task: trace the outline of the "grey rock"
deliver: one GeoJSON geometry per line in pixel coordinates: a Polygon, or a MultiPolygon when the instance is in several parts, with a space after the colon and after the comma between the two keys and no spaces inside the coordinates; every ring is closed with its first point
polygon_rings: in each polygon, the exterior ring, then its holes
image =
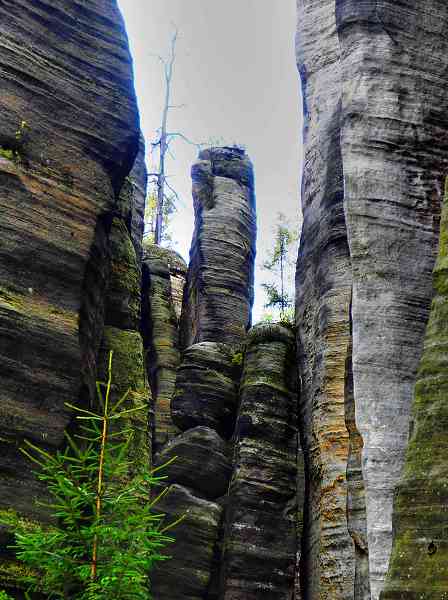
{"type": "Polygon", "coordinates": [[[180,429],[184,430],[200,425],[212,428],[225,438],[230,438],[234,430],[238,398],[238,390],[241,371],[240,363],[242,359],[242,353],[232,354],[231,349],[222,344],[211,342],[203,342],[192,346],[183,352],[181,364],[177,372],[176,387],[171,406],[171,410],[173,421],[180,429]]]}
{"type": "Polygon", "coordinates": [[[178,431],[171,418],[171,402],[174,394],[176,375],[176,371],[180,363],[178,321],[175,310],[172,293],[170,268],[172,264],[178,264],[182,267],[183,261],[175,252],[152,244],[144,244],[143,278],[142,287],[142,321],[145,346],[147,350],[146,361],[155,403],[154,446],[154,450],[158,451],[160,447],[175,435],[178,431]]]}
{"type": "Polygon", "coordinates": [[[240,343],[250,325],[253,290],[256,227],[255,214],[255,201],[251,163],[243,151],[237,148],[211,148],[200,153],[198,162],[192,168],[195,227],[190,254],[190,258],[181,323],[181,347],[186,348],[197,342],[208,341],[232,343],[240,343]]]}
{"type": "Polygon", "coordinates": [[[168,465],[162,472],[168,477],[164,483],[175,483],[192,489],[196,495],[213,500],[225,495],[228,489],[231,472],[230,450],[228,444],[214,431],[205,427],[196,427],[185,432],[170,440],[156,456],[154,462],[155,467],[162,465],[175,458],[174,462],[168,465]]]}
{"type": "Polygon", "coordinates": [[[157,505],[158,510],[166,514],[165,523],[170,523],[185,514],[184,520],[171,531],[176,539],[175,543],[167,548],[166,553],[171,557],[168,561],[160,563],[153,571],[151,575],[151,589],[153,596],[159,600],[202,600],[207,597],[207,591],[210,585],[215,556],[222,513],[222,507],[214,502],[197,497],[188,489],[178,485],[172,485],[169,492],[157,505]]]}
{"type": "Polygon", "coordinates": [[[340,51],[336,29],[334,0],[312,2],[298,1],[297,61],[302,83],[304,110],[304,163],[302,187],[303,223],[296,275],[296,307],[298,363],[302,384],[300,402],[303,447],[307,478],[301,570],[304,597],[313,600],[327,597],[333,600],[354,599],[356,563],[354,542],[349,530],[348,515],[348,487],[347,478],[350,444],[346,421],[346,373],[351,335],[350,329],[351,267],[345,220],[343,168],[340,144],[341,110],[341,92],[340,51]]]}
{"type": "Polygon", "coordinates": [[[353,371],[357,427],[363,439],[363,471],[366,488],[367,523],[372,599],[377,600],[383,584],[391,550],[393,494],[402,470],[408,437],[410,409],[432,294],[432,273],[437,245],[441,202],[447,165],[448,99],[445,92],[448,81],[448,40],[442,24],[448,17],[448,5],[438,0],[405,3],[347,0],[335,3],[341,58],[342,107],[341,140],[345,195],[344,200],[353,276],[353,371]]]}
{"type": "Polygon", "coordinates": [[[295,368],[294,334],[280,326],[262,325],[253,328],[249,333],[242,380],[240,407],[235,432],[234,468],[226,505],[226,519],[223,555],[221,569],[221,597],[227,600],[290,599],[294,589],[297,540],[296,520],[297,512],[297,486],[296,482],[297,460],[297,386],[295,368]]]}

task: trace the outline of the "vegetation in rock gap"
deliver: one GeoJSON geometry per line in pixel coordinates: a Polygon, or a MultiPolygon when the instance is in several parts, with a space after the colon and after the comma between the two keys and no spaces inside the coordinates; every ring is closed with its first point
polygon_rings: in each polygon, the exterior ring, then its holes
{"type": "Polygon", "coordinates": [[[294,272],[298,237],[297,232],[298,228],[289,223],[284,215],[279,212],[275,229],[274,245],[262,267],[269,275],[271,280],[261,284],[266,294],[265,309],[272,309],[273,313],[268,312],[264,316],[264,320],[271,321],[278,320],[287,324],[292,324],[294,319],[293,311],[294,291],[294,272]]]}
{"type": "Polygon", "coordinates": [[[39,478],[47,485],[51,501],[45,505],[58,523],[47,527],[36,527],[33,531],[17,528],[15,549],[18,557],[37,574],[25,576],[23,582],[32,591],[44,592],[50,598],[77,600],[135,599],[150,600],[150,571],[154,564],[167,558],[160,551],[174,539],[166,533],[180,520],[168,525],[163,524],[164,515],[154,511],[158,500],[167,492],[168,487],[154,497],[150,492],[165,477],[154,474],[165,466],[129,477],[132,467],[127,455],[133,432],[125,424],[130,414],[143,408],[124,408],[128,392],[113,405],[111,401],[112,377],[112,353],[109,354],[109,375],[107,383],[97,383],[98,399],[101,409],[99,413],[69,405],[77,414],[81,432],[73,437],[67,434],[67,448],[53,455],[29,442],[22,452],[40,467],[39,478]]]}

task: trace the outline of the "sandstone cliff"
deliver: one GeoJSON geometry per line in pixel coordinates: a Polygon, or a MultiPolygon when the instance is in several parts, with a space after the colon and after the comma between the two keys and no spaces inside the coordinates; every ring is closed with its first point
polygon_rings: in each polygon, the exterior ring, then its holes
{"type": "Polygon", "coordinates": [[[448,73],[445,28],[448,6],[439,1],[398,3],[390,1],[298,0],[297,60],[303,88],[305,120],[305,157],[302,198],[304,222],[297,272],[297,310],[299,361],[303,384],[301,407],[309,488],[304,568],[309,598],[366,598],[379,598],[391,553],[393,492],[401,473],[408,436],[411,403],[432,294],[431,275],[437,245],[441,197],[446,166],[447,99],[444,92],[448,73]]]}
{"type": "Polygon", "coordinates": [[[255,198],[252,166],[244,151],[236,147],[209,148],[200,153],[198,161],[192,168],[195,227],[190,254],[190,266],[187,279],[181,328],[181,347],[185,348],[197,342],[208,341],[220,341],[230,343],[240,343],[251,323],[251,310],[253,302],[253,269],[255,253],[255,198]]]}
{"type": "MultiPolygon", "coordinates": [[[[0,246],[0,352],[1,356],[0,449],[0,516],[11,507],[19,517],[42,518],[46,517],[34,502],[45,494],[28,462],[18,451],[25,438],[53,451],[62,444],[64,429],[73,421],[65,402],[74,404],[94,402],[95,379],[101,374],[108,349],[115,349],[117,391],[132,387],[131,402],[148,402],[149,397],[140,332],[141,243],[146,174],[133,81],[132,65],[121,16],[114,0],[94,0],[88,4],[79,2],[20,0],[0,3],[0,61],[2,77],[0,155],[2,238],[0,246]]],[[[15,584],[15,565],[8,550],[0,549],[0,586],[15,584]]],[[[135,458],[144,462],[149,452],[149,437],[145,434],[136,441],[135,458]]],[[[2,543],[12,541],[2,525],[2,543]]],[[[147,431],[147,420],[135,426],[147,431]]]]}

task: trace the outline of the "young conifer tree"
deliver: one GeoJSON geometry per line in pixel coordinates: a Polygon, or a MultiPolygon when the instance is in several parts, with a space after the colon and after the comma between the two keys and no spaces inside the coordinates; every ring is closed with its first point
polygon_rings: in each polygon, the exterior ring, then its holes
{"type": "Polygon", "coordinates": [[[275,310],[279,315],[280,321],[292,319],[290,313],[292,308],[294,296],[292,291],[292,275],[294,271],[295,263],[295,258],[294,251],[296,247],[298,237],[294,228],[287,222],[286,218],[283,214],[279,213],[275,227],[274,245],[267,260],[263,263],[262,268],[270,274],[271,278],[271,282],[266,282],[261,284],[266,294],[267,300],[264,306],[275,310]]]}
{"type": "Polygon", "coordinates": [[[168,544],[175,540],[166,532],[179,521],[163,526],[164,515],[155,511],[156,502],[167,492],[167,487],[154,497],[152,490],[165,477],[154,474],[156,470],[129,477],[132,467],[127,458],[133,432],[125,425],[130,414],[146,407],[124,408],[127,393],[113,405],[111,401],[112,373],[112,352],[109,361],[109,375],[107,383],[97,383],[100,413],[69,405],[76,413],[80,426],[80,433],[73,437],[66,433],[67,448],[52,455],[29,442],[23,452],[40,467],[38,478],[46,483],[51,500],[46,506],[56,520],[55,526],[37,528],[31,532],[17,531],[15,548],[18,558],[35,572],[36,576],[28,576],[24,582],[30,590],[43,593],[50,598],[78,600],[151,600],[150,583],[150,571],[154,564],[167,558],[161,551],[168,544]]]}

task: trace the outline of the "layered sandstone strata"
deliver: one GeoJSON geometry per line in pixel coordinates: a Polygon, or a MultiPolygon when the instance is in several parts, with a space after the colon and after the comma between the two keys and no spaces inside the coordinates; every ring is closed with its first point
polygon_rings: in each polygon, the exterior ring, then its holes
{"type": "Polygon", "coordinates": [[[207,341],[231,343],[235,344],[242,341],[251,322],[251,310],[253,302],[253,286],[256,230],[254,185],[252,165],[245,152],[237,147],[209,148],[201,152],[198,161],[192,167],[194,209],[195,213],[195,228],[192,241],[181,325],[181,347],[185,348],[198,342],[207,341]]]}
{"type": "Polygon", "coordinates": [[[446,162],[447,102],[444,92],[447,76],[447,43],[442,24],[448,16],[448,6],[438,1],[406,3],[344,0],[298,1],[299,14],[297,56],[303,89],[305,113],[305,157],[303,191],[304,222],[297,274],[297,297],[300,357],[299,365],[304,383],[302,406],[310,490],[307,539],[310,560],[304,566],[310,597],[363,598],[370,594],[376,600],[382,588],[391,550],[393,491],[399,479],[407,443],[412,396],[432,294],[431,277],[437,243],[440,206],[446,162]],[[365,561],[366,552],[369,557],[368,582],[365,561]]]}

